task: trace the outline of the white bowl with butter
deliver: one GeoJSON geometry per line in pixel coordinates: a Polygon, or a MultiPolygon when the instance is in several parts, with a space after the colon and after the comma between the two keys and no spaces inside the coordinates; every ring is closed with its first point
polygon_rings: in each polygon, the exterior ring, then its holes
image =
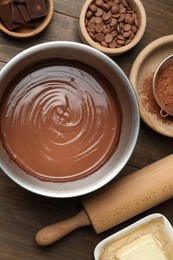
{"type": "Polygon", "coordinates": [[[95,260],[142,260],[169,260],[173,259],[173,229],[170,223],[166,217],[158,213],[147,216],[140,220],[120,231],[110,236],[99,243],[96,247],[94,253],[95,260]]]}

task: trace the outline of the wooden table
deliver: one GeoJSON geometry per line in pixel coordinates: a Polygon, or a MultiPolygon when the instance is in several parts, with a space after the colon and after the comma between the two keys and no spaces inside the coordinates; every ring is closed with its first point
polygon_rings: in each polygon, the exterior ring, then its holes
{"type": "MultiPolygon", "coordinates": [[[[43,197],[31,193],[25,190],[14,183],[0,170],[0,260],[19,259],[17,260],[44,259],[77,260],[81,259],[86,260],[93,259],[93,252],[96,245],[104,238],[123,228],[137,220],[151,213],[159,212],[165,215],[173,225],[173,199],[163,203],[156,207],[125,222],[103,233],[96,235],[91,226],[78,229],[65,237],[58,242],[50,246],[43,248],[39,247],[35,244],[34,237],[37,231],[48,224],[69,218],[76,214],[82,207],[80,203],[80,198],[64,199],[55,199],[43,197]]],[[[39,35],[31,39],[23,40],[14,39],[7,36],[0,32],[0,68],[2,68],[10,59],[23,50],[36,44],[56,40],[58,41],[63,40],[81,42],[78,32],[78,20],[81,8],[86,0],[65,0],[61,1],[55,0],[54,15],[51,23],[45,31],[39,35]]],[[[132,65],[139,52],[152,41],[166,35],[173,34],[173,0],[141,0],[144,6],[147,14],[147,26],[145,34],[143,38],[139,44],[127,54],[113,58],[117,62],[128,76],[132,65]]],[[[128,163],[122,171],[122,175],[129,174],[172,153],[173,153],[173,139],[158,134],[149,128],[145,123],[141,122],[139,137],[134,151],[128,163]]]]}

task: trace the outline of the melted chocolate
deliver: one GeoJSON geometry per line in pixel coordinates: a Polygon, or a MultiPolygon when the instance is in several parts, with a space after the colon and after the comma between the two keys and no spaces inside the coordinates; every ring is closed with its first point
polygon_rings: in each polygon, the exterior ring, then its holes
{"type": "Polygon", "coordinates": [[[110,157],[117,147],[121,128],[121,118],[120,107],[114,89],[104,76],[95,70],[81,63],[75,62],[62,61],[60,63],[39,68],[27,74],[13,86],[9,86],[2,99],[0,125],[1,123],[1,136],[2,142],[11,159],[26,172],[41,180],[57,182],[70,181],[84,177],[100,168],[110,157]]]}

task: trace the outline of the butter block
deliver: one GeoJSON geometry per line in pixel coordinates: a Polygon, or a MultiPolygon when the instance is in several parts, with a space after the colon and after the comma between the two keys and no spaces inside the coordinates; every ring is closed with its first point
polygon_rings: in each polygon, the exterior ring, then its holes
{"type": "Polygon", "coordinates": [[[161,245],[157,239],[155,238],[150,234],[147,234],[137,239],[123,247],[116,253],[116,259],[121,260],[165,260],[167,259],[163,253],[161,246],[161,245]]]}

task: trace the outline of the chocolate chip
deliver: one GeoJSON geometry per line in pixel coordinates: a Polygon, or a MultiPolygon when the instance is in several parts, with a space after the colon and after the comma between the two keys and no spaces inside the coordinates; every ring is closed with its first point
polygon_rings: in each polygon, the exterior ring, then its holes
{"type": "Polygon", "coordinates": [[[120,9],[119,6],[115,5],[113,5],[111,9],[111,13],[114,14],[115,14],[119,13],[120,9]]]}
{"type": "Polygon", "coordinates": [[[128,32],[123,32],[123,36],[126,38],[128,38],[131,34],[133,32],[130,31],[126,31],[128,32]]]}
{"type": "Polygon", "coordinates": [[[121,45],[125,45],[125,40],[121,40],[119,39],[118,38],[117,43],[121,45]]]}
{"type": "Polygon", "coordinates": [[[95,34],[94,34],[90,32],[89,35],[93,40],[96,40],[95,34]]]}
{"type": "Polygon", "coordinates": [[[89,21],[87,27],[88,25],[88,28],[92,29],[90,28],[95,28],[95,23],[93,21],[89,21]]]}
{"type": "Polygon", "coordinates": [[[112,17],[110,24],[111,27],[116,25],[117,23],[117,19],[113,18],[112,17]]]}
{"type": "Polygon", "coordinates": [[[102,16],[104,11],[102,10],[104,9],[98,8],[96,12],[95,11],[95,15],[99,17],[102,16]]]}
{"type": "Polygon", "coordinates": [[[125,40],[124,36],[122,34],[118,34],[117,38],[121,40],[125,40]]]}
{"type": "Polygon", "coordinates": [[[128,23],[132,25],[133,23],[134,25],[135,19],[135,18],[131,16],[130,16],[128,20],[128,23]]]}
{"type": "Polygon", "coordinates": [[[96,32],[102,32],[102,28],[101,24],[96,24],[95,29],[96,32]]]}
{"type": "Polygon", "coordinates": [[[122,9],[121,7],[119,13],[122,14],[124,14],[126,12],[126,8],[122,7],[122,9]]]}
{"type": "Polygon", "coordinates": [[[129,24],[125,24],[123,27],[123,31],[125,31],[126,32],[131,30],[131,25],[129,24]]]}
{"type": "Polygon", "coordinates": [[[113,40],[113,41],[109,43],[109,47],[112,48],[116,48],[117,46],[117,44],[115,40],[113,40]]]}
{"type": "Polygon", "coordinates": [[[135,25],[133,25],[131,30],[132,30],[133,33],[136,33],[138,29],[137,28],[135,25]]]}
{"type": "Polygon", "coordinates": [[[120,14],[120,17],[118,18],[118,22],[120,22],[124,21],[125,17],[125,14],[120,14]]]}
{"type": "Polygon", "coordinates": [[[101,46],[106,47],[108,47],[108,43],[106,41],[102,41],[101,44],[101,46]]]}
{"type": "Polygon", "coordinates": [[[103,21],[109,21],[111,17],[111,13],[109,12],[105,12],[107,13],[103,13],[102,18],[103,21]]]}
{"type": "Polygon", "coordinates": [[[26,22],[30,22],[32,20],[31,16],[30,16],[27,8],[26,5],[22,4],[20,4],[19,3],[18,8],[21,14],[26,22]]]}
{"type": "Polygon", "coordinates": [[[96,33],[95,36],[96,40],[99,42],[103,41],[104,39],[105,38],[103,33],[96,33]]]}
{"type": "Polygon", "coordinates": [[[90,10],[95,13],[97,10],[97,6],[95,4],[91,4],[90,6],[90,10]]]}
{"type": "Polygon", "coordinates": [[[111,29],[109,28],[107,28],[103,30],[103,32],[105,35],[111,33],[111,29]]]}
{"type": "Polygon", "coordinates": [[[111,34],[107,34],[105,37],[105,41],[108,43],[112,42],[113,38],[113,35],[111,34]]]}
{"type": "Polygon", "coordinates": [[[102,21],[101,17],[95,17],[94,21],[95,23],[96,24],[102,24],[102,21]]]}
{"type": "Polygon", "coordinates": [[[104,4],[103,3],[102,8],[104,11],[109,11],[110,10],[110,6],[108,4],[104,4]]]}
{"type": "Polygon", "coordinates": [[[118,36],[118,32],[117,31],[114,31],[110,33],[114,36],[112,37],[115,38],[118,36]]]}
{"type": "Polygon", "coordinates": [[[93,14],[91,10],[89,10],[86,15],[86,18],[89,19],[93,16],[93,14]]]}
{"type": "Polygon", "coordinates": [[[98,6],[102,6],[103,2],[103,0],[96,0],[95,4],[98,6]]]}

